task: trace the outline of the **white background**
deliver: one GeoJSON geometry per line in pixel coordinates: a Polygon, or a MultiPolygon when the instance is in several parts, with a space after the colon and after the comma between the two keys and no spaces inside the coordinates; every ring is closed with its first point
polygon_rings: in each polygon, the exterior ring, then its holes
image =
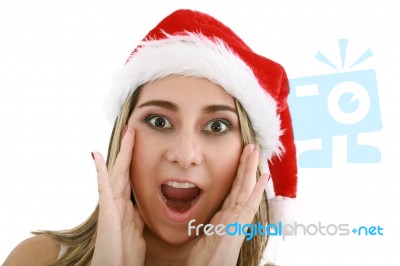
{"type": "Polygon", "coordinates": [[[111,128],[102,111],[102,105],[110,86],[112,74],[120,67],[137,43],[164,17],[178,8],[192,8],[211,14],[229,26],[257,52],[284,65],[290,78],[327,74],[336,72],[313,58],[319,49],[338,65],[340,61],[337,39],[349,39],[348,60],[354,60],[369,47],[375,55],[358,66],[357,70],[376,69],[383,125],[382,131],[360,136],[360,140],[380,148],[383,160],[378,164],[346,164],[345,137],[334,138],[334,166],[328,169],[299,169],[298,199],[303,202],[310,222],[346,223],[352,226],[380,226],[384,228],[384,236],[292,237],[278,243],[271,260],[280,265],[395,265],[400,250],[398,220],[395,216],[399,211],[398,181],[400,174],[398,159],[400,130],[398,126],[399,114],[399,96],[398,73],[400,38],[398,31],[400,9],[395,1],[243,1],[173,1],[71,0],[67,1],[41,0],[32,1],[0,0],[0,262],[4,261],[9,252],[34,229],[64,229],[72,227],[83,221],[91,213],[97,202],[96,176],[90,152],[96,150],[106,153],[111,128]]]}

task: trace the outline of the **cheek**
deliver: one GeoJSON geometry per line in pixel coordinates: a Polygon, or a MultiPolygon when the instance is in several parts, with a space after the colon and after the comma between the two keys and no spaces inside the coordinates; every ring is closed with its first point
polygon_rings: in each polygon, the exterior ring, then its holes
{"type": "Polygon", "coordinates": [[[140,131],[136,130],[135,135],[135,143],[132,155],[132,159],[130,171],[131,179],[133,188],[137,201],[144,197],[152,191],[148,190],[156,185],[152,184],[156,181],[151,178],[152,176],[151,169],[155,169],[155,165],[157,164],[157,158],[154,149],[150,148],[154,145],[148,138],[143,137],[140,131]]]}
{"type": "Polygon", "coordinates": [[[232,184],[236,176],[237,170],[239,163],[242,150],[241,142],[239,137],[238,137],[223,147],[221,147],[217,150],[213,150],[213,154],[209,156],[210,169],[212,172],[211,177],[212,175],[215,191],[215,195],[220,203],[221,203],[229,192],[232,184]]]}
{"type": "Polygon", "coordinates": [[[239,133],[236,133],[222,142],[214,144],[213,155],[213,161],[216,165],[216,169],[219,171],[222,176],[227,175],[235,175],[240,159],[241,154],[243,149],[242,144],[241,138],[239,133]]]}

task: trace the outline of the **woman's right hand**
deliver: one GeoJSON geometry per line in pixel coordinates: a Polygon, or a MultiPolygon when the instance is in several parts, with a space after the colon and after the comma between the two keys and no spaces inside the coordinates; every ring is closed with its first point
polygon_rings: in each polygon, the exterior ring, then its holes
{"type": "Polygon", "coordinates": [[[141,215],[136,206],[134,206],[131,200],[130,169],[133,148],[134,146],[134,130],[127,126],[115,164],[111,173],[108,172],[106,164],[101,154],[96,152],[92,153],[96,166],[98,182],[99,200],[99,213],[97,229],[97,234],[94,253],[91,265],[144,265],[146,245],[143,235],[144,224],[141,215]]]}

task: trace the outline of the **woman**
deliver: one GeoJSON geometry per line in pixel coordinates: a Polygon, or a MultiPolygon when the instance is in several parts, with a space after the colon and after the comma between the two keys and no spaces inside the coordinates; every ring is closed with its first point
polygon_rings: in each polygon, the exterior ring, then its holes
{"type": "Polygon", "coordinates": [[[217,234],[217,227],[233,224],[268,224],[270,215],[265,187],[271,174],[276,195],[294,199],[296,190],[296,161],[290,115],[287,103],[288,88],[286,74],[281,66],[256,54],[227,27],[208,15],[190,10],[178,10],[167,17],[149,33],[128,59],[124,67],[118,72],[106,106],[110,120],[115,121],[106,163],[98,152],[92,153],[97,172],[99,189],[99,205],[86,222],[70,230],[36,232],[36,236],[21,243],[10,255],[4,265],[24,264],[88,265],[257,265],[260,261],[268,239],[268,235],[255,234],[245,240],[246,234],[217,234]]]}

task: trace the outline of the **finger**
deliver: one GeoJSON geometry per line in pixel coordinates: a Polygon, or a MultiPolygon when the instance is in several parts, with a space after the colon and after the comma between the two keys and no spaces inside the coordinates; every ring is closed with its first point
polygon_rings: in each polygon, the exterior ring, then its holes
{"type": "Polygon", "coordinates": [[[256,183],[256,176],[259,156],[259,152],[257,151],[253,151],[250,155],[247,161],[239,191],[235,200],[233,197],[232,200],[236,206],[239,206],[240,204],[244,204],[248,201],[249,197],[253,190],[256,183]]]}
{"type": "Polygon", "coordinates": [[[115,196],[121,196],[130,197],[130,186],[129,175],[133,149],[134,145],[134,129],[128,126],[121,142],[121,147],[117,157],[112,171],[111,178],[111,186],[113,190],[115,196]]]}
{"type": "Polygon", "coordinates": [[[253,220],[254,216],[257,212],[261,202],[265,188],[269,178],[269,174],[262,174],[255,185],[253,190],[247,201],[245,206],[243,206],[243,207],[238,214],[238,220],[242,223],[249,223],[253,220]]]}
{"type": "Polygon", "coordinates": [[[112,189],[111,189],[109,177],[107,167],[105,162],[104,159],[101,154],[97,152],[93,152],[92,155],[93,159],[95,163],[97,174],[98,189],[99,197],[99,204],[100,206],[104,206],[108,204],[109,200],[112,199],[112,189]]]}
{"type": "Polygon", "coordinates": [[[139,232],[143,232],[144,226],[145,224],[142,217],[140,211],[139,213],[139,209],[135,206],[134,207],[134,218],[135,226],[138,228],[139,232]]]}
{"type": "Polygon", "coordinates": [[[240,159],[236,177],[232,185],[232,187],[228,197],[224,204],[224,208],[225,207],[225,203],[229,206],[236,203],[234,201],[236,200],[238,192],[239,192],[242,181],[243,183],[243,178],[246,166],[246,164],[251,153],[254,149],[255,145],[253,144],[249,144],[247,145],[246,145],[243,151],[240,159]]]}

